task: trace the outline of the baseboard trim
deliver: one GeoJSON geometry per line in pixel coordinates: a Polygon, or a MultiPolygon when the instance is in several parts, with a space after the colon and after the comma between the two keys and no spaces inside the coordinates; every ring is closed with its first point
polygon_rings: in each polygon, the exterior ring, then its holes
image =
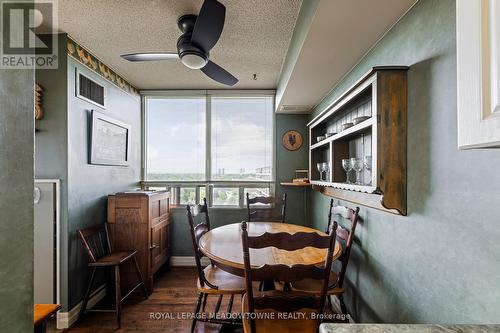
{"type": "MultiPolygon", "coordinates": [[[[69,328],[74,324],[75,324],[78,319],[79,312],[83,301],[81,301],[68,312],[63,312],[61,311],[57,313],[57,319],[56,321],[57,329],[65,329],[69,328]]],[[[106,293],[106,284],[102,284],[90,295],[87,308],[91,308],[94,306],[105,297],[106,293]]]]}
{"type": "MultiPolygon", "coordinates": [[[[196,267],[196,263],[195,258],[194,256],[172,256],[170,259],[170,266],[175,267],[196,267]]],[[[208,258],[204,257],[201,260],[202,267],[203,266],[207,266],[210,262],[208,258]]]]}

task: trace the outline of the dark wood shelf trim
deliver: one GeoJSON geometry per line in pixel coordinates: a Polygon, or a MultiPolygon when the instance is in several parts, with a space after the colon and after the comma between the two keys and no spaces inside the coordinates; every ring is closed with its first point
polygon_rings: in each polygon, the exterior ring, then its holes
{"type": "Polygon", "coordinates": [[[282,186],[299,187],[310,187],[313,185],[310,183],[301,183],[285,182],[281,182],[280,185],[282,186]]]}
{"type": "Polygon", "coordinates": [[[313,164],[319,161],[318,157],[324,158],[323,154],[330,154],[329,159],[332,163],[329,179],[341,180],[341,174],[333,172],[339,169],[339,161],[343,158],[352,157],[347,145],[355,135],[371,129],[373,144],[371,153],[373,157],[372,172],[372,181],[375,186],[364,186],[324,181],[312,180],[313,188],[327,195],[381,210],[402,215],[407,215],[407,116],[407,66],[382,66],[373,68],[348,89],[308,124],[310,136],[309,170],[311,175],[315,174],[313,164]],[[372,95],[372,117],[322,141],[312,144],[313,137],[312,133],[320,131],[334,118],[337,112],[342,112],[349,103],[369,91],[372,95]],[[330,148],[329,152],[323,152],[323,148],[330,148]]]}
{"type": "Polygon", "coordinates": [[[379,71],[389,71],[387,70],[405,71],[409,69],[409,66],[399,65],[393,66],[377,66],[373,67],[352,85],[347,90],[331,103],[321,112],[306,125],[310,126],[315,123],[328,112],[343,100],[352,92],[366,80],[375,73],[379,71]]]}
{"type": "Polygon", "coordinates": [[[383,201],[383,194],[371,193],[365,193],[331,187],[318,185],[313,184],[312,189],[321,193],[324,195],[338,199],[373,208],[381,211],[388,212],[393,214],[402,215],[407,215],[406,209],[402,210],[395,208],[391,208],[384,206],[383,201]]]}

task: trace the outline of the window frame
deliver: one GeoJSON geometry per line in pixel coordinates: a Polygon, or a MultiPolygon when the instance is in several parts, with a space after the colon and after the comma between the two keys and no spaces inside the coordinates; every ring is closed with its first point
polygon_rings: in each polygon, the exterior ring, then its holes
{"type": "Polygon", "coordinates": [[[171,90],[145,90],[140,91],[141,97],[141,107],[142,129],[141,141],[142,145],[141,183],[141,187],[147,189],[150,187],[164,187],[172,192],[172,206],[184,206],[180,204],[180,195],[175,195],[180,192],[180,188],[195,188],[195,202],[198,203],[200,199],[200,188],[205,187],[207,199],[209,206],[215,208],[232,209],[236,208],[240,209],[245,207],[244,188],[269,188],[269,192],[272,197],[275,193],[276,167],[276,133],[275,90],[185,90],[181,91],[171,90]],[[271,167],[271,176],[270,180],[262,181],[216,181],[212,180],[212,156],[211,152],[212,144],[212,97],[223,98],[268,97],[272,98],[272,104],[271,109],[272,114],[271,131],[272,143],[271,156],[272,160],[271,167]],[[154,98],[205,98],[206,103],[205,116],[205,181],[175,181],[147,180],[147,137],[148,133],[147,114],[147,100],[154,98]],[[235,187],[239,188],[239,205],[233,205],[213,206],[213,189],[217,187],[235,187]]]}

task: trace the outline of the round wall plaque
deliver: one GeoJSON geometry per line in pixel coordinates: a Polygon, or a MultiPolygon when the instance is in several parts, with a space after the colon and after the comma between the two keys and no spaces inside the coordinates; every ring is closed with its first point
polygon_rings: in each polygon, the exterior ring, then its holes
{"type": "Polygon", "coordinates": [[[290,130],[285,133],[282,138],[282,143],[284,147],[288,150],[293,151],[297,150],[302,146],[303,140],[302,135],[298,132],[294,130],[290,130]]]}

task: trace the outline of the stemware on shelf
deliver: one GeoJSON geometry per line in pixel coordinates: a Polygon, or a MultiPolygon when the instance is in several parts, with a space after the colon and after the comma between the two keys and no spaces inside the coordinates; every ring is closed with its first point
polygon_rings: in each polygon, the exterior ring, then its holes
{"type": "Polygon", "coordinates": [[[317,169],[320,174],[320,181],[323,181],[323,163],[319,162],[318,164],[317,162],[317,169]]]}
{"type": "Polygon", "coordinates": [[[363,159],[363,163],[365,168],[369,173],[369,179],[366,183],[366,185],[371,185],[372,183],[371,178],[372,180],[372,156],[368,155],[365,155],[363,159]]]}
{"type": "Polygon", "coordinates": [[[328,162],[323,162],[322,165],[322,169],[325,173],[325,181],[328,181],[329,179],[329,177],[328,177],[330,169],[329,164],[328,162]]]}
{"type": "Polygon", "coordinates": [[[346,171],[346,183],[350,183],[349,177],[349,173],[352,169],[351,160],[349,159],[342,159],[342,165],[343,169],[346,171]]]}
{"type": "Polygon", "coordinates": [[[358,185],[362,185],[361,176],[361,172],[363,169],[363,159],[359,158],[351,158],[351,162],[352,168],[353,169],[356,171],[356,180],[355,184],[358,185]]]}

